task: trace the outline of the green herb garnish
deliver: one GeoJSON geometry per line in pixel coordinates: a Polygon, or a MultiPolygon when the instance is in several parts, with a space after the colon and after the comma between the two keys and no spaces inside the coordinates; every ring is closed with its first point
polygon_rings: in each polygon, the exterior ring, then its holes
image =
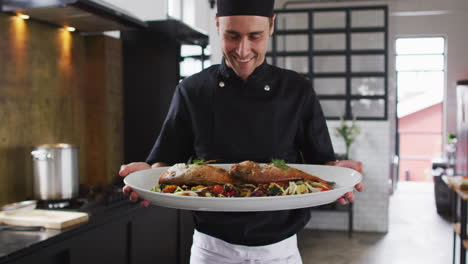
{"type": "Polygon", "coordinates": [[[192,164],[199,165],[197,164],[203,163],[206,161],[202,158],[200,159],[196,159],[192,160],[192,164]]]}
{"type": "Polygon", "coordinates": [[[203,159],[196,159],[192,161],[192,164],[199,165],[205,165],[211,163],[216,162],[216,160],[210,160],[206,161],[203,159]]]}
{"type": "Polygon", "coordinates": [[[277,167],[278,168],[285,170],[286,170],[290,167],[287,166],[285,161],[280,159],[272,159],[272,161],[273,165],[277,167]]]}
{"type": "Polygon", "coordinates": [[[271,196],[275,196],[281,193],[282,193],[282,191],[279,187],[275,185],[275,186],[272,187],[267,190],[267,194],[271,196]]]}

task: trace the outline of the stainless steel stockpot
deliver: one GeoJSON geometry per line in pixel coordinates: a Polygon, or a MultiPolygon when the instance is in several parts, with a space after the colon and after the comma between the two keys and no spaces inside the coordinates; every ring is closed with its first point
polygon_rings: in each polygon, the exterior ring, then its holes
{"type": "Polygon", "coordinates": [[[47,144],[36,146],[31,153],[33,160],[34,184],[34,195],[36,199],[43,200],[62,200],[76,198],[78,194],[79,183],[78,166],[78,147],[70,144],[59,143],[61,144],[47,144]]]}

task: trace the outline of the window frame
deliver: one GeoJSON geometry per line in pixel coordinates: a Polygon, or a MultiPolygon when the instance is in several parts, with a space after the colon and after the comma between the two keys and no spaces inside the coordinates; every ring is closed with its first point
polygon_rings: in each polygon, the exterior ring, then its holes
{"type": "Polygon", "coordinates": [[[388,120],[388,10],[387,6],[380,6],[339,7],[333,8],[282,9],[275,10],[275,14],[303,13],[307,13],[308,19],[308,29],[279,30],[275,22],[275,32],[272,37],[271,51],[267,52],[266,56],[271,59],[272,65],[277,65],[278,61],[278,57],[299,56],[308,57],[308,72],[302,75],[308,79],[313,83],[315,78],[345,78],[345,95],[331,95],[317,94],[320,101],[331,100],[345,101],[345,112],[344,116],[325,116],[327,120],[338,120],[341,118],[348,120],[355,118],[358,120],[388,120]],[[356,77],[383,78],[384,84],[384,90],[383,95],[352,95],[351,79],[356,77]],[[351,57],[355,55],[382,55],[384,59],[384,68],[383,72],[352,72],[351,67],[351,57]],[[351,50],[351,37],[352,33],[384,33],[384,49],[367,49],[351,50]],[[384,25],[381,27],[351,27],[351,12],[356,10],[361,11],[372,10],[370,11],[382,10],[384,15],[383,19],[384,25]],[[352,114],[352,101],[361,99],[380,100],[384,100],[383,111],[383,115],[376,117],[356,116],[352,114]],[[345,72],[314,73],[314,58],[318,56],[336,56],[338,55],[345,56],[345,72]],[[313,25],[314,13],[345,11],[345,28],[326,28],[314,29],[313,25]],[[330,34],[337,33],[345,34],[346,41],[344,50],[328,50],[326,51],[314,50],[314,37],[318,34],[330,34]],[[308,35],[308,51],[278,51],[278,37],[288,35],[308,35]]]}
{"type": "Polygon", "coordinates": [[[396,115],[398,120],[398,113],[399,91],[401,89],[399,83],[400,76],[399,73],[417,73],[421,72],[426,73],[442,73],[443,83],[442,82],[443,87],[442,96],[442,103],[445,103],[444,93],[445,93],[447,78],[447,40],[446,36],[438,35],[434,35],[430,36],[416,36],[412,37],[408,36],[400,37],[396,37],[394,42],[395,44],[394,54],[395,64],[395,72],[396,94],[396,115]],[[443,49],[441,53],[398,53],[396,49],[396,41],[399,39],[426,39],[429,38],[439,38],[443,39],[444,43],[443,49]],[[441,70],[429,70],[431,69],[425,70],[398,70],[396,65],[398,56],[429,56],[431,55],[441,55],[443,58],[443,66],[441,70]]]}

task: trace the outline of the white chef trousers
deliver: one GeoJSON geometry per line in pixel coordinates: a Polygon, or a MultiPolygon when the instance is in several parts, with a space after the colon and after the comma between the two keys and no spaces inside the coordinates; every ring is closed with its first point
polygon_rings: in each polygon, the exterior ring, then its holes
{"type": "Polygon", "coordinates": [[[232,244],[211,236],[202,233],[195,230],[193,237],[193,242],[191,250],[190,264],[242,264],[246,263],[259,264],[302,264],[302,260],[297,245],[297,236],[295,235],[276,243],[263,246],[247,246],[232,244]]]}

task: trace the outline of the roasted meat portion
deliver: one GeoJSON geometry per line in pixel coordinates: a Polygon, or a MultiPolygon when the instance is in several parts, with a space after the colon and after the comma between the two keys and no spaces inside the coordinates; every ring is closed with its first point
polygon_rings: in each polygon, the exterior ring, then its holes
{"type": "Polygon", "coordinates": [[[229,175],[227,171],[222,168],[210,165],[204,164],[194,164],[188,165],[181,163],[180,164],[176,164],[168,169],[168,170],[162,173],[159,179],[159,184],[164,184],[181,185],[185,184],[194,185],[205,185],[224,184],[229,183],[233,184],[237,182],[229,175]]]}
{"type": "Polygon", "coordinates": [[[277,182],[292,181],[300,179],[312,181],[320,183],[330,189],[332,188],[333,183],[327,182],[316,176],[304,172],[295,168],[286,165],[284,162],[280,163],[269,163],[264,165],[251,161],[246,161],[239,163],[232,166],[229,173],[234,180],[245,183],[259,184],[266,183],[277,182]]]}
{"type": "Polygon", "coordinates": [[[331,190],[334,183],[328,182],[297,169],[289,166],[282,160],[272,160],[272,162],[265,165],[250,161],[245,161],[231,166],[229,172],[222,168],[206,164],[211,161],[188,165],[184,164],[177,164],[162,173],[157,184],[153,187],[152,191],[157,192],[188,196],[215,197],[244,197],[275,196],[305,194],[331,190]]]}

